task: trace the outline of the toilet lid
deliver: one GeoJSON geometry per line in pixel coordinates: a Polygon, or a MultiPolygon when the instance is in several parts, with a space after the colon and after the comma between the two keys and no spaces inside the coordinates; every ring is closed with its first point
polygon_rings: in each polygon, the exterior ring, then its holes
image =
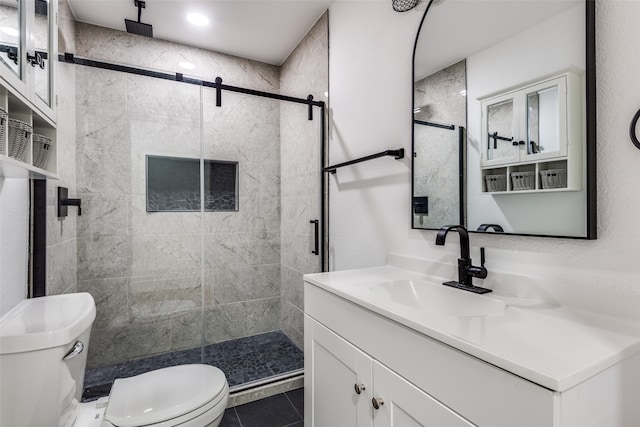
{"type": "Polygon", "coordinates": [[[209,365],[197,364],[190,364],[160,369],[128,378],[116,380],[113,385],[105,415],[106,420],[119,427],[133,427],[149,425],[175,418],[190,412],[204,405],[216,397],[225,389],[226,377],[220,369],[209,365]]]}

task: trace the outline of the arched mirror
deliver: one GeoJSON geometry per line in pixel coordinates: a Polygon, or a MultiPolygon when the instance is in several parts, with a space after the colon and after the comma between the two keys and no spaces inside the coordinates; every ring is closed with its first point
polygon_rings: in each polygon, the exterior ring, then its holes
{"type": "Polygon", "coordinates": [[[413,156],[411,212],[413,229],[437,229],[446,224],[463,224],[472,232],[596,239],[595,102],[594,1],[550,0],[487,1],[483,0],[432,0],[427,9],[415,42],[413,92],[413,156]]]}

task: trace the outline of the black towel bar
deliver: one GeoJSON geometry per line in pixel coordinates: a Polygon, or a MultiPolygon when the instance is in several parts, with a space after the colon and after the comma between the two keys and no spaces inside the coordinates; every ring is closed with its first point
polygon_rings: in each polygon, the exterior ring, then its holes
{"type": "Polygon", "coordinates": [[[378,153],[357,159],[327,167],[323,168],[324,172],[336,173],[336,169],[342,167],[374,159],[386,156],[394,156],[396,160],[404,158],[405,152],[404,147],[396,150],[388,150],[378,153]]]}

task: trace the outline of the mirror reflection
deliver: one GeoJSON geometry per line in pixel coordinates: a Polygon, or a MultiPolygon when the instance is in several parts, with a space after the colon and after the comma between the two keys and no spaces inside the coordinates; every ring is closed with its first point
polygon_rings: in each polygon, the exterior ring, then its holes
{"type": "Polygon", "coordinates": [[[558,0],[522,0],[517,2],[465,0],[433,1],[427,10],[416,41],[414,63],[414,117],[412,211],[414,228],[436,229],[448,224],[464,224],[468,229],[482,232],[590,238],[587,207],[588,187],[586,121],[586,1],[558,0]]]}
{"type": "Polygon", "coordinates": [[[18,76],[20,76],[20,9],[18,0],[0,0],[0,60],[1,66],[5,66],[18,76]]]}

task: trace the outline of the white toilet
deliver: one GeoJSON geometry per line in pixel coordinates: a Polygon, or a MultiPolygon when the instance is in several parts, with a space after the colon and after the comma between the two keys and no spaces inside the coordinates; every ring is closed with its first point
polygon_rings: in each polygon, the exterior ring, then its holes
{"type": "Polygon", "coordinates": [[[229,398],[229,389],[224,373],[215,367],[201,364],[183,365],[160,369],[129,378],[116,380],[109,396],[90,403],[79,403],[81,399],[91,326],[95,318],[95,302],[89,293],[77,293],[24,300],[0,319],[0,426],[27,427],[133,427],[145,426],[218,427],[222,418],[229,398]]]}

